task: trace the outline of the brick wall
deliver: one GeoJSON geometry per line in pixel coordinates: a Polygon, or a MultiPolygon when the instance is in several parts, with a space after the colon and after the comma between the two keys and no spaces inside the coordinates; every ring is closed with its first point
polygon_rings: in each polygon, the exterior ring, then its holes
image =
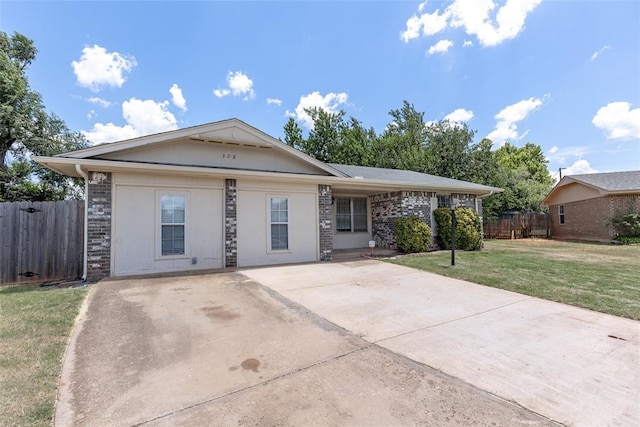
{"type": "Polygon", "coordinates": [[[87,250],[87,281],[96,281],[102,278],[110,276],[111,252],[111,225],[112,203],[112,174],[104,172],[89,172],[88,177],[87,211],[88,217],[87,225],[88,229],[87,250]]]}
{"type": "Polygon", "coordinates": [[[332,261],[333,239],[333,226],[332,197],[332,187],[328,185],[318,185],[319,235],[319,239],[320,261],[332,261]]]}
{"type": "Polygon", "coordinates": [[[553,238],[564,239],[603,241],[611,240],[614,236],[614,231],[608,225],[608,221],[618,213],[624,213],[635,209],[635,212],[640,212],[640,194],[628,195],[606,196],[563,204],[565,221],[563,225],[559,223],[558,205],[549,205],[549,211],[551,218],[551,234],[553,238]]]}
{"type": "Polygon", "coordinates": [[[225,267],[229,268],[233,268],[237,267],[237,194],[236,179],[226,179],[225,182],[225,267]]]}

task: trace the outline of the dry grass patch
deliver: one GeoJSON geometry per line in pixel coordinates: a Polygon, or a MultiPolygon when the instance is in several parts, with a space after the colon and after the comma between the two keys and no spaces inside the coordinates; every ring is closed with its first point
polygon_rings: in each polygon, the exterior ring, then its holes
{"type": "Polygon", "coordinates": [[[58,377],[60,373],[62,359],[69,335],[82,302],[86,294],[86,289],[43,289],[30,286],[0,287],[0,425],[5,426],[30,425],[51,425],[55,400],[58,377]]]}
{"type": "Polygon", "coordinates": [[[479,252],[456,252],[456,267],[450,267],[450,251],[443,251],[417,256],[400,257],[392,262],[480,284],[504,289],[633,319],[640,320],[640,246],[624,246],[566,242],[538,239],[517,240],[490,240],[485,242],[485,249],[479,252]]]}

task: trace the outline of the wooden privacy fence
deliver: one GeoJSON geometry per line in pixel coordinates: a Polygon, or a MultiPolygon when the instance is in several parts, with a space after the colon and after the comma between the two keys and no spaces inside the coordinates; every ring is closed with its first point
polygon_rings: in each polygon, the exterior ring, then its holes
{"type": "Polygon", "coordinates": [[[0,284],[15,283],[60,281],[77,279],[81,277],[83,269],[84,217],[84,201],[67,200],[54,202],[14,202],[0,203],[0,284]]]}
{"type": "Polygon", "coordinates": [[[517,239],[533,237],[546,238],[550,238],[550,218],[548,214],[542,213],[520,213],[507,218],[492,220],[484,220],[483,225],[484,239],[517,239]]]}

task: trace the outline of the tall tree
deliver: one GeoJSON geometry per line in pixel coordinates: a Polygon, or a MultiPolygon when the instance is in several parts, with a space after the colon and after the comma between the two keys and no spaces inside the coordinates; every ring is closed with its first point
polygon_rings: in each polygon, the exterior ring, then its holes
{"type": "Polygon", "coordinates": [[[42,155],[47,156],[87,146],[87,141],[81,134],[71,132],[60,118],[48,114],[42,102],[41,96],[30,88],[26,72],[30,64],[35,60],[37,52],[32,40],[19,33],[10,36],[0,31],[0,201],[29,200],[55,200],[74,196],[75,185],[73,181],[38,165],[30,160],[31,155],[42,155]]]}
{"type": "Polygon", "coordinates": [[[302,131],[293,117],[290,117],[284,127],[285,143],[297,149],[302,150],[303,140],[304,142],[302,131]]]}
{"type": "Polygon", "coordinates": [[[553,180],[550,175],[547,168],[547,161],[540,146],[529,142],[522,147],[517,147],[508,143],[494,152],[496,159],[501,168],[494,176],[495,185],[504,189],[504,192],[485,199],[484,207],[486,212],[485,216],[496,215],[505,211],[523,211],[528,212],[545,210],[542,201],[551,189],[553,184],[553,180]]]}
{"type": "Polygon", "coordinates": [[[418,112],[412,104],[405,100],[401,108],[388,112],[392,119],[383,133],[375,147],[375,156],[376,162],[375,166],[388,168],[413,170],[423,172],[425,168],[425,147],[428,136],[424,121],[424,113],[418,112]]]}
{"type": "Polygon", "coordinates": [[[471,178],[470,163],[470,151],[475,131],[470,130],[466,124],[458,123],[453,123],[447,120],[443,120],[427,126],[427,143],[425,147],[425,152],[426,162],[424,166],[424,172],[435,175],[455,179],[467,180],[471,178]]]}

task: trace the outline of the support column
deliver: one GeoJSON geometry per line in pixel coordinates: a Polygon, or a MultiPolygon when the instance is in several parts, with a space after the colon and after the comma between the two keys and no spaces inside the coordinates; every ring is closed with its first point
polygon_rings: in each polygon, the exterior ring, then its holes
{"type": "Polygon", "coordinates": [[[236,179],[226,179],[225,182],[225,268],[237,268],[237,196],[236,179]]]}
{"type": "Polygon", "coordinates": [[[319,235],[319,239],[320,261],[324,261],[327,262],[332,261],[333,237],[333,222],[332,199],[332,187],[329,185],[318,185],[319,235]]]}
{"type": "Polygon", "coordinates": [[[87,281],[94,282],[110,275],[111,253],[111,226],[112,204],[112,174],[107,172],[88,172],[88,186],[86,198],[87,209],[87,281]]]}

